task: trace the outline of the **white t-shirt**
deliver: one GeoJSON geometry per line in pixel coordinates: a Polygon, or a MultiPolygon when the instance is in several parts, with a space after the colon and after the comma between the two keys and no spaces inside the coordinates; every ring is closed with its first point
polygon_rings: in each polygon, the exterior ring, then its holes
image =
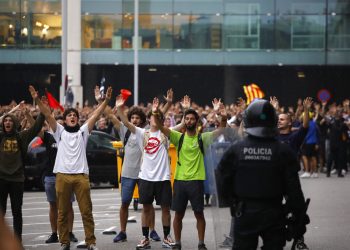
{"type": "Polygon", "coordinates": [[[143,150],[143,159],[140,170],[139,174],[139,178],[144,180],[151,181],[161,181],[170,180],[170,173],[168,152],[168,148],[163,144],[169,145],[168,139],[164,136],[161,136],[160,130],[153,132],[140,128],[136,127],[136,131],[135,133],[139,145],[143,150]],[[149,139],[144,147],[144,140],[145,132],[149,133],[149,139]],[[166,142],[162,144],[162,138],[166,140],[166,142]]]}
{"type": "Polygon", "coordinates": [[[80,127],[79,131],[72,133],[66,131],[63,126],[57,123],[57,129],[53,135],[55,140],[56,140],[58,149],[55,163],[53,173],[82,174],[80,173],[89,174],[88,164],[86,154],[86,147],[90,133],[89,132],[87,123],[80,127]]]}

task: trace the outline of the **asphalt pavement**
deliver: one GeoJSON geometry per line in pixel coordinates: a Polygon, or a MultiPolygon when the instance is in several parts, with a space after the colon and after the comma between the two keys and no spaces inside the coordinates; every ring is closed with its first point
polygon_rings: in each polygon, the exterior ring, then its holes
{"type": "MultiPolygon", "coordinates": [[[[327,178],[321,173],[319,178],[307,179],[302,179],[302,187],[306,196],[311,198],[309,213],[311,220],[305,240],[311,250],[343,250],[350,249],[350,177],[340,178],[334,176],[327,178]]],[[[113,243],[114,236],[113,231],[119,231],[119,208],[121,203],[119,189],[107,188],[92,189],[93,209],[95,224],[95,232],[97,240],[97,245],[100,250],[119,249],[135,249],[141,237],[141,226],[140,222],[141,210],[136,211],[130,205],[129,213],[130,219],[137,221],[128,224],[127,229],[128,241],[123,243],[113,243]]],[[[24,192],[23,216],[23,243],[26,249],[53,250],[61,248],[59,243],[45,244],[45,241],[51,232],[48,214],[49,208],[44,192],[34,191],[24,192]]],[[[207,222],[206,241],[208,249],[219,249],[218,245],[224,239],[223,235],[228,233],[230,220],[228,209],[218,209],[214,207],[206,207],[205,214],[207,222]]],[[[197,237],[196,222],[192,210],[188,207],[183,224],[182,242],[184,250],[196,250],[198,241],[197,237]]],[[[80,241],[84,240],[83,224],[76,201],[74,207],[75,218],[74,223],[74,233],[80,241]]],[[[156,229],[159,235],[163,237],[160,208],[156,206],[156,229]]],[[[9,203],[6,217],[7,223],[12,224],[12,216],[9,203]]],[[[151,242],[152,249],[162,249],[161,242],[151,242]]],[[[71,249],[75,249],[81,242],[71,244],[71,249]]],[[[291,244],[289,242],[285,249],[290,249],[291,244]]]]}

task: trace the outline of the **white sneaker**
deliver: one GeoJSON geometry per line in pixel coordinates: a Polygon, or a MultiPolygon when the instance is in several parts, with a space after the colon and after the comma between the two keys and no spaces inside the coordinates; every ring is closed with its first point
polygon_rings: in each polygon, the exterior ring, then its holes
{"type": "Polygon", "coordinates": [[[305,172],[299,177],[302,178],[310,178],[310,176],[311,176],[309,172],[305,172]]]}
{"type": "Polygon", "coordinates": [[[314,172],[316,173],[312,173],[310,177],[313,178],[318,178],[318,173],[314,172]]]}
{"type": "Polygon", "coordinates": [[[347,174],[347,171],[343,169],[342,170],[342,174],[345,175],[347,174]]]}
{"type": "Polygon", "coordinates": [[[337,170],[335,169],[334,168],[331,172],[332,176],[333,175],[337,174],[337,170]]]}

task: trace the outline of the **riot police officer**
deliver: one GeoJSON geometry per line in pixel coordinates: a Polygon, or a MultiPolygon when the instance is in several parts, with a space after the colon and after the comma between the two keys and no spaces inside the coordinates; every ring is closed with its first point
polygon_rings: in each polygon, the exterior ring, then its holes
{"type": "Polygon", "coordinates": [[[305,224],[297,222],[304,219],[305,207],[305,201],[298,175],[300,166],[295,155],[288,145],[280,143],[276,138],[277,132],[277,116],[272,105],[266,100],[259,99],[252,102],[245,111],[243,121],[247,136],[242,140],[232,145],[224,155],[219,164],[216,172],[219,198],[220,203],[231,206],[231,213],[235,217],[233,250],[252,250],[257,248],[259,236],[263,241],[263,250],[281,250],[286,244],[286,218],[283,207],[283,199],[288,197],[289,206],[294,215],[298,226],[294,227],[293,238],[301,237],[306,231],[305,224]]]}

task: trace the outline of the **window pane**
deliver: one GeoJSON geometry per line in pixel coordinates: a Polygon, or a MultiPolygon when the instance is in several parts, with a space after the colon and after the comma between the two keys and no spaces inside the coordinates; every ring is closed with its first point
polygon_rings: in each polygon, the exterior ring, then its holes
{"type": "Polygon", "coordinates": [[[122,28],[121,30],[122,22],[122,15],[84,15],[82,18],[82,48],[106,48],[121,49],[122,42],[121,38],[122,34],[122,28]]]}
{"type": "Polygon", "coordinates": [[[39,47],[44,48],[61,47],[61,38],[62,34],[61,23],[61,15],[37,14],[33,14],[31,19],[31,23],[29,26],[30,33],[28,34],[29,38],[30,47],[39,47]]]}
{"type": "Polygon", "coordinates": [[[179,15],[179,14],[174,17],[174,48],[193,49],[217,49],[221,48],[221,25],[222,15],[179,15]]]}
{"type": "MultiPolygon", "coordinates": [[[[139,15],[139,48],[144,49],[173,49],[172,32],[172,15],[165,14],[163,15],[139,15]]],[[[123,48],[132,48],[133,46],[132,38],[134,33],[134,19],[133,15],[129,14],[125,14],[123,17],[123,39],[122,37],[123,48]]]]}
{"type": "Polygon", "coordinates": [[[45,13],[60,13],[61,11],[61,0],[56,0],[42,1],[38,0],[34,1],[28,0],[21,0],[21,12],[28,13],[40,13],[44,14],[45,13]]]}
{"type": "Polygon", "coordinates": [[[256,15],[226,15],[224,18],[224,38],[223,40],[225,49],[260,49],[260,16],[256,15]]]}
{"type": "Polygon", "coordinates": [[[15,12],[19,12],[20,8],[20,1],[18,0],[0,0],[0,11],[3,13],[9,12],[10,13],[15,12]]]}
{"type": "Polygon", "coordinates": [[[328,13],[332,13],[333,12],[337,14],[350,14],[350,1],[348,0],[328,0],[328,13]]]}
{"type": "Polygon", "coordinates": [[[293,16],[292,19],[292,49],[325,49],[325,16],[313,16],[309,15],[307,16],[293,16]]]}
{"type": "Polygon", "coordinates": [[[323,14],[325,13],[326,5],[326,1],[324,0],[280,0],[276,1],[276,12],[278,13],[291,15],[289,14],[323,14]]]}
{"type": "Polygon", "coordinates": [[[350,47],[350,15],[338,15],[334,16],[329,16],[328,40],[328,47],[331,49],[349,49],[350,47]]]}
{"type": "Polygon", "coordinates": [[[240,0],[234,0],[232,1],[225,1],[224,5],[224,9],[226,14],[244,14],[246,15],[251,14],[258,15],[256,14],[261,14],[274,13],[274,1],[272,0],[248,0],[244,1],[240,0]]]}
{"type": "Polygon", "coordinates": [[[12,14],[0,14],[0,44],[1,48],[5,48],[14,47],[19,44],[20,44],[21,36],[21,29],[19,16],[18,14],[14,14],[10,13],[12,14]]]}

